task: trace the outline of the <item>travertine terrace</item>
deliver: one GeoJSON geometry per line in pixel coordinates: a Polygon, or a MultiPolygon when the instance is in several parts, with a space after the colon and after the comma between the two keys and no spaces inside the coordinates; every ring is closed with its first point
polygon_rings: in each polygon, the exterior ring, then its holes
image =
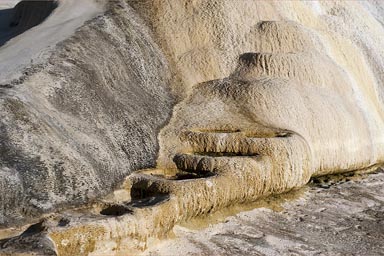
{"type": "Polygon", "coordinates": [[[309,182],[311,178],[333,174],[376,170],[384,161],[383,77],[384,5],[378,1],[318,1],[144,0],[59,0],[53,1],[10,1],[0,12],[0,125],[0,224],[4,229],[33,224],[21,234],[7,235],[0,242],[2,253],[25,253],[69,255],[103,255],[135,253],[168,236],[176,224],[194,217],[209,214],[225,207],[300,188],[309,182]]]}

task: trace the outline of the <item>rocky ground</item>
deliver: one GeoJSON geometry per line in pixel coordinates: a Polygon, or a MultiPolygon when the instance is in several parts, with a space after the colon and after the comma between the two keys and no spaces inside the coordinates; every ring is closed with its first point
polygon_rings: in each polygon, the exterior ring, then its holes
{"type": "Polygon", "coordinates": [[[384,255],[384,172],[381,170],[369,175],[356,175],[335,177],[313,180],[308,186],[301,190],[261,201],[253,205],[239,206],[215,214],[206,219],[194,220],[187,225],[178,226],[174,229],[175,238],[164,242],[146,251],[144,255],[180,255],[180,251],[185,255],[384,255]],[[242,212],[231,216],[227,216],[240,211],[242,212]],[[248,210],[255,206],[259,208],[248,210]]]}

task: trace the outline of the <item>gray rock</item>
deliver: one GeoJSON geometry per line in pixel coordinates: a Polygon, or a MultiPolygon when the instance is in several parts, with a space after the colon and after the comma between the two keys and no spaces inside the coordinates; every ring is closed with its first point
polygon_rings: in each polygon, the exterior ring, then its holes
{"type": "Polygon", "coordinates": [[[16,83],[13,87],[0,88],[0,225],[7,226],[37,217],[46,212],[72,205],[77,205],[91,201],[110,192],[123,178],[134,170],[154,166],[158,149],[157,134],[170,115],[172,107],[172,98],[167,87],[169,73],[166,60],[136,14],[122,1],[112,1],[108,4],[106,14],[96,18],[84,25],[71,37],[58,45],[46,64],[27,73],[20,83],[16,83]]]}

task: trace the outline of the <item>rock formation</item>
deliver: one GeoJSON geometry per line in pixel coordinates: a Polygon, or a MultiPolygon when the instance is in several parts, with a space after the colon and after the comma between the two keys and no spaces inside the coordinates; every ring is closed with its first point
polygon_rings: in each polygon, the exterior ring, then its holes
{"type": "MultiPolygon", "coordinates": [[[[32,243],[41,245],[37,251],[49,254],[74,255],[96,252],[110,253],[120,251],[145,248],[152,240],[165,237],[176,223],[237,203],[252,201],[268,195],[285,192],[305,185],[311,177],[362,170],[371,170],[382,164],[384,159],[383,86],[384,51],[380,44],[384,41],[383,8],[379,2],[331,2],[267,1],[109,0],[104,7],[105,11],[76,30],[74,34],[54,47],[46,59],[26,70],[23,77],[0,86],[0,188],[0,222],[4,227],[35,220],[45,214],[61,210],[33,226],[20,236],[0,241],[0,245],[8,252],[29,250],[32,243]],[[102,202],[95,200],[117,189],[102,202]]],[[[54,18],[65,4],[59,0],[53,13],[43,24],[54,18]]],[[[12,38],[0,51],[0,55],[15,44],[12,38]]]]}
{"type": "Polygon", "coordinates": [[[167,92],[168,68],[165,59],[145,28],[140,23],[140,18],[122,1],[120,6],[116,3],[112,3],[107,7],[110,12],[94,19],[80,29],[70,38],[60,43],[44,65],[37,65],[26,71],[27,75],[20,80],[1,87],[0,96],[1,109],[0,114],[0,176],[1,204],[0,219],[2,225],[14,224],[69,205],[77,205],[91,201],[110,192],[133,170],[154,166],[158,148],[157,134],[171,113],[171,95],[167,92]]]}

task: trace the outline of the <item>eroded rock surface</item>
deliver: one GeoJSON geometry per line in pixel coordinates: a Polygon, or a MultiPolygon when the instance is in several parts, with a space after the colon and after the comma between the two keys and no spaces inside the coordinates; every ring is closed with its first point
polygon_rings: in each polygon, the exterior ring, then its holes
{"type": "Polygon", "coordinates": [[[137,16],[125,2],[116,1],[107,5],[108,11],[103,17],[97,17],[81,28],[70,38],[58,45],[55,52],[44,65],[28,70],[22,80],[0,88],[0,191],[0,225],[14,224],[69,205],[77,205],[91,201],[110,192],[129,174],[135,170],[154,166],[158,147],[157,134],[171,113],[172,101],[171,96],[167,89],[168,71],[166,60],[137,16]]]}
{"type": "MultiPolygon", "coordinates": [[[[269,199],[263,207],[253,210],[222,218],[222,223],[216,224],[199,221],[185,227],[181,226],[175,227],[176,238],[162,243],[146,251],[143,255],[178,255],[181,250],[187,255],[382,255],[384,248],[382,242],[384,238],[383,222],[384,218],[384,201],[383,194],[384,175],[382,171],[359,180],[352,175],[337,181],[329,177],[327,182],[314,182],[304,189],[305,193],[292,201],[289,194],[269,199]],[[205,228],[201,229],[199,223],[205,223],[205,228]],[[277,209],[276,203],[280,204],[277,209]]],[[[215,219],[215,214],[210,220],[215,219]]]]}
{"type": "MultiPolygon", "coordinates": [[[[372,2],[328,1],[212,1],[112,0],[104,3],[105,12],[87,22],[71,36],[58,44],[44,61],[25,70],[24,75],[10,83],[3,83],[0,88],[0,185],[1,225],[11,225],[35,219],[37,231],[24,233],[1,241],[4,251],[28,252],[28,249],[63,255],[112,254],[145,249],[159,239],[167,238],[175,225],[194,217],[209,214],[229,205],[253,201],[272,194],[278,194],[304,186],[313,177],[359,170],[370,171],[383,164],[384,154],[383,88],[384,30],[381,18],[382,4],[372,2]],[[122,186],[105,198],[120,182],[122,186]],[[173,96],[179,101],[173,109],[173,96]],[[60,210],[55,214],[40,216],[60,210]]],[[[20,38],[52,21],[68,2],[60,1],[56,9],[41,24],[10,40],[0,51],[0,56],[7,55],[20,38]]]]}

